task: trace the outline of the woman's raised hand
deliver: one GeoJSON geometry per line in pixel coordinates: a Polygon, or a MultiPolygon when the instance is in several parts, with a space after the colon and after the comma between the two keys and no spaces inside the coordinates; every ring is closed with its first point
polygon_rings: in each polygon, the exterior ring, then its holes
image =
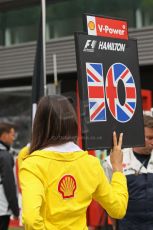
{"type": "Polygon", "coordinates": [[[117,136],[115,130],[113,133],[113,148],[110,155],[110,159],[112,166],[113,172],[120,171],[118,172],[122,172],[122,168],[123,156],[122,149],[121,151],[123,137],[123,133],[120,133],[118,142],[117,140],[117,136]]]}

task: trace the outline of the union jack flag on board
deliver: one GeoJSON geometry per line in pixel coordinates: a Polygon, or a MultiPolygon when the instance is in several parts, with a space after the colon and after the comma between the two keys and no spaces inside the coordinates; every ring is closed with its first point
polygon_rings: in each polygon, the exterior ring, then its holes
{"type": "Polygon", "coordinates": [[[105,88],[106,94],[107,103],[110,111],[116,120],[123,123],[129,121],[133,117],[136,107],[137,98],[135,82],[133,77],[130,71],[124,64],[120,63],[114,63],[109,69],[106,78],[106,84],[105,88]],[[118,96],[118,84],[119,80],[122,80],[125,90],[125,101],[123,105],[120,102],[118,96]]]}
{"type": "Polygon", "coordinates": [[[89,112],[90,121],[92,122],[96,122],[105,121],[106,119],[105,99],[104,96],[104,88],[103,71],[103,67],[101,63],[86,63],[86,72],[87,80],[88,94],[89,112]]]}

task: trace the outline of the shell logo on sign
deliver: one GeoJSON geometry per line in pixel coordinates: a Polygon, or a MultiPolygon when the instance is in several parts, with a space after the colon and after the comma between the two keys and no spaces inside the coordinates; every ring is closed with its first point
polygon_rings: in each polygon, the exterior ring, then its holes
{"type": "Polygon", "coordinates": [[[88,34],[93,35],[97,36],[95,35],[97,35],[96,26],[96,20],[94,16],[87,16],[87,24],[88,34]]]}
{"type": "Polygon", "coordinates": [[[61,192],[63,199],[67,198],[71,198],[74,197],[74,193],[76,189],[76,182],[75,178],[71,175],[64,175],[59,182],[58,186],[58,190],[60,194],[61,192]]]}
{"type": "Polygon", "coordinates": [[[95,25],[93,21],[89,21],[88,26],[90,30],[94,30],[95,29],[95,25]]]}

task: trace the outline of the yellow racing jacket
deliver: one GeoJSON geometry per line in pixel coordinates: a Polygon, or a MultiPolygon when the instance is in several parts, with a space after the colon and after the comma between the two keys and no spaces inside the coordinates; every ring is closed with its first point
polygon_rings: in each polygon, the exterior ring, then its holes
{"type": "Polygon", "coordinates": [[[121,172],[115,172],[112,177],[111,183],[109,183],[101,166],[99,160],[95,157],[88,155],[87,151],[65,152],[63,153],[46,150],[38,150],[27,156],[23,161],[20,170],[20,180],[22,192],[23,215],[23,219],[25,230],[87,230],[86,221],[86,211],[93,198],[94,199],[99,202],[112,218],[121,218],[125,215],[127,207],[128,197],[126,178],[121,172]]]}

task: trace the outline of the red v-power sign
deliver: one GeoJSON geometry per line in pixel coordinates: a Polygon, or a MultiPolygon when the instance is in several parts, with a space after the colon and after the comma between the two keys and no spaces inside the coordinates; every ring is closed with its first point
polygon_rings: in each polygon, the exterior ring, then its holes
{"type": "Polygon", "coordinates": [[[118,20],[109,18],[93,16],[89,15],[86,15],[87,25],[87,29],[88,35],[100,36],[105,37],[110,37],[119,39],[128,40],[128,28],[127,21],[123,20],[118,20]]]}

